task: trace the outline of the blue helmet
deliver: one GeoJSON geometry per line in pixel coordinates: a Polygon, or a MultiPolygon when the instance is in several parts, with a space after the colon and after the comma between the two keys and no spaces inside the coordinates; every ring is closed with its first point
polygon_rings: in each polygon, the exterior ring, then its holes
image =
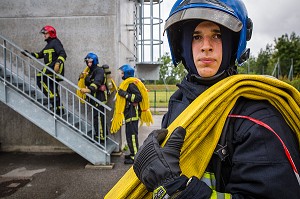
{"type": "Polygon", "coordinates": [[[123,79],[125,79],[129,77],[134,77],[134,68],[128,64],[126,64],[122,66],[118,69],[122,71],[123,71],[124,74],[123,79]]]}
{"type": "Polygon", "coordinates": [[[179,61],[184,61],[182,55],[180,48],[181,43],[180,38],[180,34],[182,34],[180,28],[185,22],[193,20],[207,20],[221,25],[225,27],[234,33],[236,42],[234,45],[231,59],[236,60],[240,65],[249,58],[250,50],[246,48],[246,44],[251,38],[253,25],[252,20],[248,18],[248,14],[244,4],[241,0],[177,0],[171,9],[170,14],[165,24],[165,30],[167,34],[172,58],[175,66],[181,62],[179,61]]]}
{"type": "Polygon", "coordinates": [[[85,60],[87,64],[87,61],[92,61],[92,65],[94,66],[98,64],[99,64],[98,57],[96,54],[89,52],[91,53],[88,53],[84,59],[84,62],[85,60]]]}

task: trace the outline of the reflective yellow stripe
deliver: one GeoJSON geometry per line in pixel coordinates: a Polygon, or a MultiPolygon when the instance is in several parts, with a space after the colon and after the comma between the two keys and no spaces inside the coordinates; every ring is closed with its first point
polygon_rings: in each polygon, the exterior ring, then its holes
{"type": "Polygon", "coordinates": [[[35,58],[39,58],[39,57],[38,53],[34,53],[35,58]]]}
{"type": "Polygon", "coordinates": [[[129,118],[125,120],[126,124],[128,122],[135,121],[139,120],[138,111],[138,106],[135,106],[135,109],[136,117],[129,118]]]}
{"type": "Polygon", "coordinates": [[[57,58],[63,61],[61,62],[65,62],[65,58],[61,56],[60,56],[57,58]]]}
{"type": "Polygon", "coordinates": [[[62,64],[64,63],[60,64],[59,73],[60,75],[62,73],[64,64],[62,64]]]}
{"type": "Polygon", "coordinates": [[[44,63],[47,65],[50,65],[48,64],[52,63],[53,59],[52,61],[52,53],[56,51],[53,49],[47,49],[43,51],[44,54],[48,54],[49,55],[48,59],[49,57],[48,63],[44,63]]]}
{"type": "Polygon", "coordinates": [[[202,175],[201,181],[207,184],[212,190],[213,191],[211,197],[209,198],[214,199],[232,199],[231,194],[225,193],[223,193],[215,191],[216,187],[216,181],[215,174],[213,173],[208,172],[204,172],[203,177],[202,175]]]}
{"type": "Polygon", "coordinates": [[[135,98],[135,94],[132,94],[131,99],[132,103],[133,102],[135,98]]]}
{"type": "Polygon", "coordinates": [[[212,194],[210,198],[213,199],[231,199],[232,198],[231,194],[225,193],[221,193],[214,190],[213,190],[212,194]]]}
{"type": "Polygon", "coordinates": [[[60,64],[59,74],[61,74],[64,66],[65,58],[61,56],[60,56],[57,58],[63,62],[60,64]]]}
{"type": "Polygon", "coordinates": [[[136,137],[133,133],[132,138],[132,140],[134,152],[134,154],[136,154],[138,150],[136,143],[136,137]]]}
{"type": "MultiPolygon", "coordinates": [[[[50,99],[55,97],[54,96],[54,94],[50,91],[52,90],[49,90],[47,85],[42,81],[41,82],[43,87],[49,94],[50,99]]],[[[57,97],[57,94],[56,95],[57,97]]]]}
{"type": "Polygon", "coordinates": [[[135,121],[139,120],[139,117],[131,117],[133,118],[129,118],[125,120],[126,124],[128,122],[135,121]]]}
{"type": "Polygon", "coordinates": [[[44,73],[46,73],[47,68],[45,66],[42,71],[44,73]]]}
{"type": "MultiPolygon", "coordinates": [[[[105,137],[103,135],[103,131],[101,119],[101,116],[98,115],[98,125],[99,123],[98,128],[98,132],[100,132],[100,137],[105,137]]],[[[99,112],[98,114],[100,114],[99,112]]]]}
{"type": "Polygon", "coordinates": [[[92,82],[90,86],[94,87],[97,91],[98,90],[98,86],[95,84],[93,83],[92,82]]]}
{"type": "Polygon", "coordinates": [[[201,180],[202,181],[206,183],[211,189],[215,189],[216,185],[216,181],[214,173],[206,172],[205,172],[202,177],[201,180]]]}

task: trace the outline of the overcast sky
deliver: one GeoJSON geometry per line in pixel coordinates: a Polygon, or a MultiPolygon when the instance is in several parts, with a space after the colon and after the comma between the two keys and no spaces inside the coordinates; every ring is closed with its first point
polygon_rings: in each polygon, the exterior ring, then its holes
{"type": "MultiPolygon", "coordinates": [[[[267,44],[274,44],[274,39],[277,38],[286,33],[289,35],[294,31],[299,37],[300,33],[300,0],[244,0],[244,2],[248,11],[248,15],[252,20],[254,24],[252,39],[248,42],[247,46],[251,48],[251,53],[256,57],[260,49],[265,49],[267,44]]],[[[165,21],[167,18],[172,7],[176,0],[164,0],[161,4],[162,14],[162,19],[165,21]]],[[[164,44],[162,48],[163,53],[169,51],[167,38],[165,34],[164,38],[163,36],[164,44]]]]}

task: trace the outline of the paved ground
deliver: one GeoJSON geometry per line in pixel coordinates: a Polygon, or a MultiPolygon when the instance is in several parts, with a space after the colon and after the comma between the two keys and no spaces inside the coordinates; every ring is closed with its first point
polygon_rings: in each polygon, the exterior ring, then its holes
{"type": "MultiPolygon", "coordinates": [[[[111,162],[115,164],[113,169],[86,169],[85,166],[89,163],[83,158],[75,153],[65,154],[53,154],[37,153],[33,154],[15,153],[8,153],[0,152],[0,198],[13,199],[78,199],[96,199],[103,198],[106,194],[131,166],[123,164],[124,159],[123,155],[119,156],[112,156],[111,162]]],[[[143,141],[152,130],[160,128],[160,124],[162,115],[153,115],[154,121],[154,125],[149,127],[145,126],[140,127],[139,135],[141,144],[143,141]]]]}

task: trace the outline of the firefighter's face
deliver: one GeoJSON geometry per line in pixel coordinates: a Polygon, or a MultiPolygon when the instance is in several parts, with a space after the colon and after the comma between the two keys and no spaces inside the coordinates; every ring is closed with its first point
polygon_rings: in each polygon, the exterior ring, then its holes
{"type": "Polygon", "coordinates": [[[44,39],[47,40],[50,36],[48,32],[44,32],[46,33],[43,33],[44,39]]]}
{"type": "Polygon", "coordinates": [[[120,77],[123,78],[124,76],[124,72],[121,70],[119,70],[120,77]]]}
{"type": "Polygon", "coordinates": [[[92,66],[93,62],[94,61],[89,61],[91,60],[87,61],[87,66],[90,67],[92,66]]]}
{"type": "Polygon", "coordinates": [[[204,21],[199,24],[195,29],[193,34],[192,49],[194,61],[196,67],[199,75],[202,77],[210,77],[214,76],[217,72],[220,66],[222,59],[222,44],[220,28],[217,24],[209,21],[204,21]]]}

